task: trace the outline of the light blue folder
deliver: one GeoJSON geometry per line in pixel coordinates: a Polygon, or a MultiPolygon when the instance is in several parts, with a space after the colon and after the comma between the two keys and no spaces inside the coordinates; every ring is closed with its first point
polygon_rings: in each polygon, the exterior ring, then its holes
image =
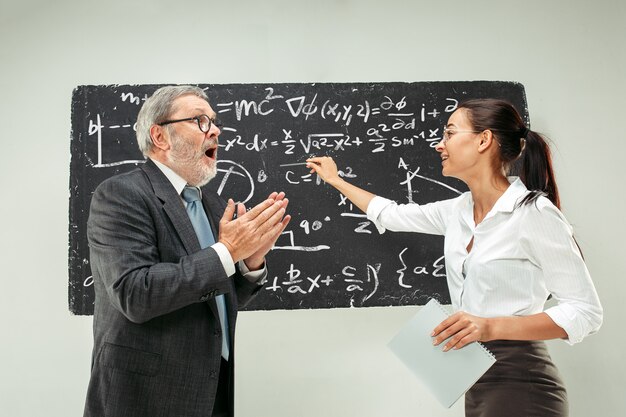
{"type": "Polygon", "coordinates": [[[387,345],[403,363],[432,393],[442,405],[449,408],[495,363],[496,359],[483,345],[478,342],[472,343],[458,350],[442,351],[445,342],[433,347],[431,334],[432,330],[449,315],[446,309],[434,299],[431,299],[401,330],[387,345]]]}

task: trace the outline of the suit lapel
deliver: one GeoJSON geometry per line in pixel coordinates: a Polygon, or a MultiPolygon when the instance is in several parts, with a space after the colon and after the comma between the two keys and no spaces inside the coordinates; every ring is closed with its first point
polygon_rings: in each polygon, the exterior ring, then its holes
{"type": "MultiPolygon", "coordinates": [[[[198,252],[201,248],[197,236],[181,199],[171,183],[158,167],[148,158],[146,163],[141,167],[148,177],[153,187],[155,194],[163,204],[163,210],[174,226],[188,254],[198,252]]],[[[211,191],[203,189],[202,196],[204,208],[207,213],[216,242],[219,235],[218,228],[220,217],[223,211],[223,206],[220,201],[211,191]]],[[[227,308],[229,311],[229,316],[233,316],[229,305],[232,305],[231,297],[234,290],[232,286],[232,280],[228,280],[231,282],[231,290],[226,294],[227,308]]],[[[217,307],[215,299],[209,299],[207,304],[215,317],[218,317],[217,307]]]]}
{"type": "Polygon", "coordinates": [[[181,199],[171,183],[156,165],[150,159],[141,167],[147,175],[153,187],[155,194],[163,204],[163,210],[172,223],[180,238],[187,253],[191,254],[201,250],[197,236],[181,199]]]}
{"type": "MultiPolygon", "coordinates": [[[[202,189],[202,198],[204,207],[210,222],[214,237],[217,243],[219,236],[219,224],[225,208],[223,201],[215,192],[208,190],[205,186],[202,189]]],[[[225,294],[227,308],[229,317],[233,317],[234,297],[235,289],[232,280],[229,280],[231,288],[229,292],[225,294]]]]}
{"type": "Polygon", "coordinates": [[[216,195],[205,187],[202,187],[202,200],[204,208],[210,223],[215,240],[217,243],[219,236],[219,223],[224,210],[224,206],[216,195]]]}

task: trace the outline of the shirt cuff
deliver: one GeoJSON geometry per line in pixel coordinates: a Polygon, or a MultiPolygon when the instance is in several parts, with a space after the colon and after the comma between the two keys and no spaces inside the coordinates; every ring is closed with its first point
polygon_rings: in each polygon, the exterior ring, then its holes
{"type": "Polygon", "coordinates": [[[265,262],[261,269],[254,271],[250,271],[244,261],[239,261],[239,268],[241,273],[249,282],[254,283],[261,285],[265,284],[267,275],[267,270],[265,262]]]}
{"type": "Polygon", "coordinates": [[[235,274],[236,270],[235,267],[234,262],[228,250],[223,243],[218,242],[210,246],[215,250],[219,257],[226,273],[229,277],[235,274]]]}

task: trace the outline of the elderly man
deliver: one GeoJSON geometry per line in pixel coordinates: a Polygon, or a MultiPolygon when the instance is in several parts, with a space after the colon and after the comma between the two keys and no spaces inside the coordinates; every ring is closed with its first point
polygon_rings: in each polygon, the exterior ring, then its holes
{"type": "Polygon", "coordinates": [[[147,158],[146,163],[133,171],[110,178],[98,187],[92,198],[88,227],[91,265],[95,284],[94,343],[91,374],[84,415],[90,417],[233,416],[234,335],[238,306],[244,306],[259,290],[266,277],[265,256],[291,219],[285,212],[288,202],[283,193],[275,193],[248,212],[241,204],[237,209],[232,199],[225,203],[218,195],[202,187],[215,176],[220,126],[203,90],[189,86],[171,86],[159,89],[143,105],[137,120],[137,137],[140,149],[147,158]]]}

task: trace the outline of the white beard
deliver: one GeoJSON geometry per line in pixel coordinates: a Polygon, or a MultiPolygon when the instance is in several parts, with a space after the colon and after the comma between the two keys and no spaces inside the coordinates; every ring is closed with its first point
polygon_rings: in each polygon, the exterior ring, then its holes
{"type": "Polygon", "coordinates": [[[209,182],[215,177],[217,172],[216,161],[208,165],[201,161],[205,155],[203,151],[194,149],[190,144],[180,137],[176,135],[171,135],[172,144],[172,148],[167,158],[171,168],[187,181],[189,185],[201,187],[209,182]]]}

